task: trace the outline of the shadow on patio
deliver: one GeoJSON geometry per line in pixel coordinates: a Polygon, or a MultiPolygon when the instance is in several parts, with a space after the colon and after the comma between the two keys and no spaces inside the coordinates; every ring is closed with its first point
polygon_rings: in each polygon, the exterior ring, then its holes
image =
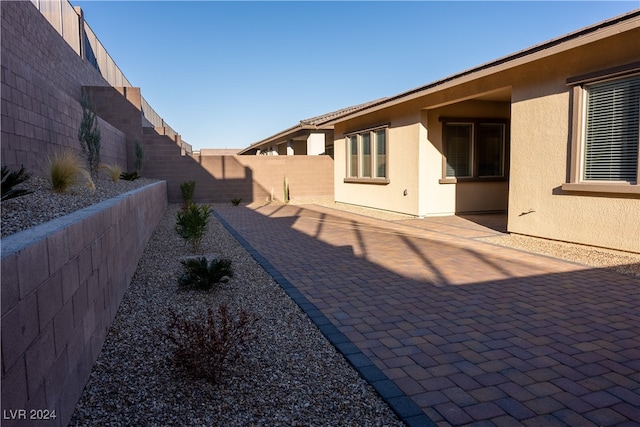
{"type": "Polygon", "coordinates": [[[450,227],[443,231],[415,228],[412,224],[379,221],[326,209],[309,209],[299,206],[266,206],[257,209],[220,207],[215,212],[317,324],[323,332],[410,425],[426,425],[431,421],[448,426],[487,421],[497,424],[576,425],[605,425],[640,421],[638,412],[640,380],[640,314],[631,295],[637,295],[640,281],[636,278],[500,247],[454,235],[450,227]]]}

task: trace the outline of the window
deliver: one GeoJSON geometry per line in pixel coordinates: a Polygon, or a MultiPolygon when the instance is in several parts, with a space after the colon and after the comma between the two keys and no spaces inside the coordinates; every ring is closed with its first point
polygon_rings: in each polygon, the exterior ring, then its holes
{"type": "Polygon", "coordinates": [[[346,136],[347,148],[347,178],[345,181],[353,182],[388,183],[387,174],[387,127],[383,127],[358,132],[346,136]]]}
{"type": "Polygon", "coordinates": [[[572,87],[572,122],[570,182],[562,185],[562,189],[568,191],[602,192],[607,193],[640,193],[638,160],[640,156],[639,138],[640,124],[640,70],[638,64],[631,65],[584,76],[569,79],[567,83],[572,87]]]}
{"type": "Polygon", "coordinates": [[[386,129],[374,131],[375,140],[376,154],[375,164],[376,166],[376,178],[385,178],[386,176],[387,161],[386,156],[386,129]]]}
{"type": "Polygon", "coordinates": [[[357,155],[358,151],[357,140],[358,142],[358,137],[354,135],[348,138],[349,152],[349,171],[348,176],[354,178],[358,178],[358,159],[357,155]]]}
{"type": "Polygon", "coordinates": [[[460,120],[458,121],[445,121],[443,128],[444,154],[444,174],[446,179],[471,178],[503,178],[505,166],[506,124],[502,122],[495,122],[468,120],[460,120]]]}
{"type": "Polygon", "coordinates": [[[635,76],[630,78],[620,79],[585,86],[586,92],[586,112],[584,135],[584,152],[583,181],[624,181],[637,184],[638,172],[638,138],[640,122],[640,76],[635,76]]]}
{"type": "Polygon", "coordinates": [[[471,177],[471,172],[472,150],[473,128],[472,124],[452,123],[446,125],[446,140],[446,177],[471,177]]]}

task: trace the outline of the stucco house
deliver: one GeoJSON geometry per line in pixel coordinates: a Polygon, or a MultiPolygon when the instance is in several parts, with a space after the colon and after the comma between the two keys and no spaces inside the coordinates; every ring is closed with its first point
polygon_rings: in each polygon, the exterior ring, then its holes
{"type": "Polygon", "coordinates": [[[365,103],[349,107],[325,114],[302,120],[297,124],[274,135],[252,144],[248,147],[241,150],[236,154],[240,155],[333,155],[333,145],[334,139],[333,130],[333,126],[326,123],[336,117],[356,111],[380,100],[376,100],[365,103]]]}
{"type": "Polygon", "coordinates": [[[320,125],[334,127],[335,175],[335,201],[404,213],[421,217],[474,212],[508,211],[508,232],[636,252],[640,252],[640,195],[638,134],[640,118],[640,10],[636,10],[530,48],[338,116],[320,125]]]}

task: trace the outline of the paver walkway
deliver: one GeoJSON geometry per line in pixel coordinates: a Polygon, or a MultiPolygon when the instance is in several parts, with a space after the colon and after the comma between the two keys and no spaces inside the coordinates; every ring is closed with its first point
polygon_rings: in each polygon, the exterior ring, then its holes
{"type": "Polygon", "coordinates": [[[499,232],[456,217],[424,220],[383,221],[318,206],[265,206],[258,208],[216,207],[216,214],[262,257],[262,262],[281,274],[275,279],[286,283],[292,295],[300,295],[303,307],[369,381],[385,380],[374,385],[409,425],[473,425],[582,426],[640,425],[640,279],[473,240],[499,232]]]}

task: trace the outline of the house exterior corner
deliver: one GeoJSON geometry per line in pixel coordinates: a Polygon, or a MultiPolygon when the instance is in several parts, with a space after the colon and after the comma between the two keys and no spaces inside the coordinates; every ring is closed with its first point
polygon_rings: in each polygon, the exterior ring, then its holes
{"type": "Polygon", "coordinates": [[[637,10],[416,89],[384,99],[358,111],[333,119],[335,162],[335,201],[419,216],[449,215],[476,212],[508,211],[508,232],[640,253],[640,200],[638,131],[640,91],[640,14],[637,10]],[[621,120],[604,118],[602,107],[610,102],[621,120]],[[623,137],[600,137],[598,132],[606,125],[612,128],[623,137]]]}

